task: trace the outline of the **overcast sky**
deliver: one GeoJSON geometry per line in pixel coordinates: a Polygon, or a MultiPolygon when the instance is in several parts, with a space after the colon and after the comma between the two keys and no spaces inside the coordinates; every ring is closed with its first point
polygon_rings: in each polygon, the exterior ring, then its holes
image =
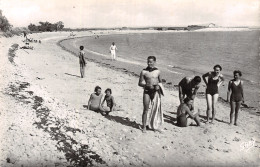
{"type": "Polygon", "coordinates": [[[259,19],[260,14],[259,5],[260,7],[259,0],[0,0],[0,8],[8,19],[10,23],[16,27],[27,26],[31,23],[36,24],[40,21],[48,21],[52,23],[59,21],[63,21],[66,27],[70,27],[74,28],[79,27],[116,27],[129,26],[133,27],[138,26],[185,26],[195,24],[215,23],[221,26],[260,26],[259,19]]]}

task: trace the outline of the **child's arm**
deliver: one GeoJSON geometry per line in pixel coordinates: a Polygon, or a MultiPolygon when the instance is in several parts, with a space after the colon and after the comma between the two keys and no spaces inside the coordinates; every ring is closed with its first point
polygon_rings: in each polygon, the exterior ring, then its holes
{"type": "Polygon", "coordinates": [[[111,97],[112,101],[112,105],[113,104],[110,110],[112,112],[114,109],[115,105],[115,101],[113,96],[111,97]]]}
{"type": "Polygon", "coordinates": [[[88,103],[88,105],[87,109],[89,109],[92,101],[93,96],[92,95],[91,93],[88,103]]]}
{"type": "Polygon", "coordinates": [[[103,94],[101,94],[101,97],[99,103],[99,107],[102,107],[101,102],[102,104],[101,100],[102,102],[103,94]]]}
{"type": "Polygon", "coordinates": [[[106,98],[104,98],[101,104],[101,106],[103,106],[106,98]]]}

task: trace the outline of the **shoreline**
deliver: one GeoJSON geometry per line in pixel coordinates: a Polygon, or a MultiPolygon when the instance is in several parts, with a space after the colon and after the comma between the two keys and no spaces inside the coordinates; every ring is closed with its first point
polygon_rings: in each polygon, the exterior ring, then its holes
{"type": "MultiPolygon", "coordinates": [[[[86,70],[86,78],[79,78],[79,66],[77,57],[57,46],[58,38],[52,39],[48,37],[56,34],[45,34],[41,35],[50,40],[35,46],[35,50],[28,50],[29,54],[18,49],[14,60],[15,66],[9,63],[6,55],[0,56],[2,65],[0,70],[4,75],[0,77],[4,79],[4,83],[0,83],[0,97],[8,104],[0,105],[2,122],[5,126],[1,132],[9,138],[0,137],[2,151],[0,164],[4,166],[17,166],[35,164],[66,166],[75,165],[81,162],[75,155],[83,152],[83,156],[92,157],[93,166],[170,166],[174,165],[181,166],[205,166],[209,164],[218,166],[222,165],[256,165],[258,161],[259,147],[258,118],[241,111],[239,118],[240,126],[229,126],[226,122],[229,117],[228,113],[229,107],[218,104],[217,120],[214,125],[209,124],[198,127],[193,126],[182,128],[176,126],[176,109],[179,104],[177,92],[171,89],[167,90],[162,100],[164,113],[164,133],[160,134],[152,131],[142,134],[140,129],[142,108],[142,96],[143,90],[137,86],[138,78],[124,71],[118,71],[90,61],[86,70]],[[85,109],[88,98],[97,84],[103,88],[112,88],[116,102],[120,105],[122,110],[112,112],[109,117],[105,117],[100,114],[85,109]],[[2,88],[6,88],[11,83],[16,83],[22,87],[13,92],[20,99],[16,102],[12,96],[2,94],[2,88]],[[248,152],[241,150],[241,144],[252,139],[256,141],[255,146],[248,152]],[[103,164],[94,159],[97,154],[102,160],[103,164]],[[17,135],[22,136],[21,141],[17,143],[17,135]],[[23,97],[39,96],[29,100],[23,97]],[[11,159],[11,164],[6,162],[7,157],[11,159]],[[38,129],[35,123],[44,127],[38,129]],[[14,69],[14,73],[10,72],[9,68],[14,69]],[[31,109],[35,105],[36,111],[31,109]],[[23,120],[24,126],[19,122],[23,120]],[[17,109],[12,112],[12,108],[17,109]],[[47,111],[40,114],[41,111],[47,111]]],[[[205,101],[196,97],[195,104],[203,110],[202,120],[204,116],[205,101]]],[[[20,38],[12,38],[7,44],[20,43],[20,38]]],[[[4,50],[8,51],[9,46],[4,50]]]]}
{"type": "MultiPolygon", "coordinates": [[[[136,77],[139,77],[139,74],[133,71],[130,70],[132,69],[121,68],[115,67],[117,66],[113,64],[109,65],[109,62],[106,62],[102,60],[97,60],[92,58],[86,57],[85,58],[89,61],[94,62],[99,64],[105,67],[109,67],[108,68],[120,71],[130,74],[136,77]]],[[[63,39],[57,42],[57,45],[63,49],[64,50],[69,52],[75,56],[77,57],[77,53],[76,53],[68,48],[67,48],[61,44],[62,42],[67,41],[75,41],[76,39],[80,39],[88,37],[93,37],[90,35],[86,36],[74,37],[67,39],[63,39]]],[[[260,107],[251,106],[245,103],[241,107],[241,109],[248,111],[251,114],[258,115],[255,113],[249,111],[253,110],[256,110],[260,107]]],[[[110,57],[101,53],[95,52],[97,51],[92,51],[87,48],[85,48],[85,51],[91,54],[92,54],[105,57],[109,59],[110,57]]],[[[175,89],[173,90],[178,91],[178,86],[173,84],[169,84],[169,81],[168,83],[164,83],[164,86],[170,89],[175,89]]],[[[226,97],[222,97],[220,96],[218,100],[220,102],[225,105],[231,106],[230,105],[227,101],[226,103],[226,97]]],[[[135,32],[134,33],[130,33],[112,34],[93,34],[96,35],[119,35],[134,34],[136,33],[141,34],[143,33],[135,32]]],[[[190,73],[193,72],[195,72],[190,69],[186,69],[179,67],[173,67],[171,68],[182,70],[182,71],[186,71],[190,73]]],[[[205,92],[200,90],[199,89],[199,94],[197,97],[202,99],[204,98],[205,100],[205,92]]],[[[244,79],[246,81],[250,83],[252,81],[244,79]]],[[[200,87],[204,88],[205,86],[203,85],[200,87]]],[[[157,33],[155,32],[147,32],[150,33],[157,33]]],[[[127,62],[122,62],[125,63],[127,62]]]]}

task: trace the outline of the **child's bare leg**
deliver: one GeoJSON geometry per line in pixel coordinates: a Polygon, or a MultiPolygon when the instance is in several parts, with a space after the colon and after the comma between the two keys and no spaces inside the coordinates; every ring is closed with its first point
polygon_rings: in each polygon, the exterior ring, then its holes
{"type": "Polygon", "coordinates": [[[197,126],[200,126],[200,122],[199,117],[197,114],[194,119],[195,123],[196,121],[197,126]]]}

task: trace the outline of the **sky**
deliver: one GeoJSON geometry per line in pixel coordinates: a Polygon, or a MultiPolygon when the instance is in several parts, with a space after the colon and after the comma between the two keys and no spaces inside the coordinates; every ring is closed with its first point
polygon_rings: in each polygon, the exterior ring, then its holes
{"type": "Polygon", "coordinates": [[[75,28],[108,27],[135,27],[158,26],[185,26],[195,24],[203,24],[214,23],[220,26],[260,26],[260,0],[0,0],[0,8],[11,24],[15,27],[26,27],[31,23],[38,25],[38,21],[47,21],[53,23],[60,21],[64,23],[65,27],[75,28]]]}

